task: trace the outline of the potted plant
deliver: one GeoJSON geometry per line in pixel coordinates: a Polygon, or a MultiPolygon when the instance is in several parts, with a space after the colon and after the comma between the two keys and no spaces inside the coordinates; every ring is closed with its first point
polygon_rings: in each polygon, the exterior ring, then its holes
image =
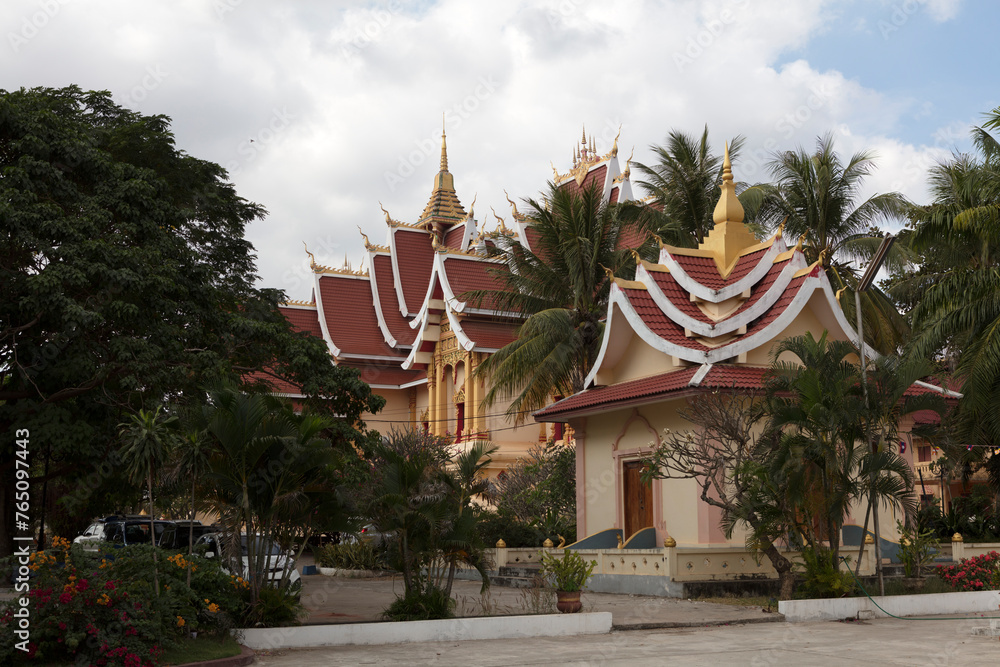
{"type": "Polygon", "coordinates": [[[557,609],[563,613],[578,613],[582,607],[580,596],[581,590],[588,580],[597,564],[597,560],[587,563],[575,550],[565,549],[561,560],[544,551],[541,558],[541,569],[543,576],[551,577],[555,586],[557,595],[557,609]]]}

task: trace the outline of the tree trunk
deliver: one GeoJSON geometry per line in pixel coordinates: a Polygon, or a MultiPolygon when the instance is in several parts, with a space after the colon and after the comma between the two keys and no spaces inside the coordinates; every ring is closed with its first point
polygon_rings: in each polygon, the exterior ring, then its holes
{"type": "Polygon", "coordinates": [[[450,598],[456,569],[456,565],[453,560],[450,564],[446,587],[445,592],[446,596],[450,598]]]}
{"type": "Polygon", "coordinates": [[[156,597],[159,597],[160,593],[158,578],[157,546],[156,542],[154,518],[154,508],[152,484],[152,475],[151,472],[147,475],[147,480],[149,493],[150,527],[151,531],[150,535],[153,558],[154,589],[156,597]]]}
{"type": "MultiPolygon", "coordinates": [[[[195,513],[194,509],[195,495],[195,477],[192,473],[191,500],[191,506],[189,520],[189,541],[188,558],[187,585],[189,589],[191,585],[192,569],[193,539],[193,524],[195,513]]],[[[219,558],[221,559],[221,554],[219,554],[219,558]]]]}
{"type": "Polygon", "coordinates": [[[762,550],[768,558],[778,575],[780,586],[780,599],[785,600],[791,599],[794,589],[795,578],[791,561],[781,554],[773,543],[770,542],[762,546],[762,550]]]}

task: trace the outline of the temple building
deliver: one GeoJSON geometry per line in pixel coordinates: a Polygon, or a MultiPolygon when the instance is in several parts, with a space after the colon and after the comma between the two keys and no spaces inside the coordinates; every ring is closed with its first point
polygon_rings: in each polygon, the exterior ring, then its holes
{"type": "MultiPolygon", "coordinates": [[[[518,243],[530,249],[534,237],[530,222],[509,199],[513,217],[510,225],[494,213],[498,225],[490,232],[475,218],[474,199],[467,212],[457,195],[453,173],[449,172],[446,138],[442,132],[440,165],[426,206],[412,223],[395,219],[383,208],[387,233],[381,245],[362,235],[366,256],[363,270],[322,266],[309,254],[313,278],[312,297],[307,301],[289,301],[279,308],[297,328],[324,339],[333,362],[360,369],[361,379],[387,400],[384,409],[376,415],[363,415],[367,425],[385,434],[394,429],[421,429],[465,444],[487,439],[500,448],[490,467],[494,474],[525,454],[537,443],[563,438],[562,424],[512,423],[504,416],[509,404],[496,404],[487,410],[480,408],[486,385],[470,377],[484,359],[513,340],[520,320],[517,314],[499,312],[487,303],[475,307],[462,298],[466,292],[496,285],[491,270],[503,267],[487,255],[488,245],[518,243]]],[[[573,189],[599,186],[607,203],[633,199],[627,164],[623,173],[617,158],[617,139],[608,154],[598,154],[594,139],[585,135],[574,149],[572,166],[567,174],[554,173],[556,185],[573,189]]],[[[293,385],[276,386],[280,394],[294,399],[301,396],[293,385]]]]}
{"type": "MultiPolygon", "coordinates": [[[[736,195],[728,149],[724,161],[721,195],[714,212],[714,228],[697,248],[680,248],[662,244],[657,263],[638,260],[634,280],[614,279],[602,348],[582,392],[559,401],[534,414],[543,423],[568,422],[576,438],[578,535],[587,536],[609,531],[642,549],[664,544],[664,540],[685,546],[744,545],[744,536],[738,532],[728,541],[720,525],[721,511],[702,501],[694,479],[654,480],[651,486],[640,481],[641,462],[666,428],[679,432],[693,428],[678,413],[690,396],[722,389],[750,390],[760,388],[777,341],[811,332],[818,337],[825,329],[830,339],[857,342],[858,336],[844,314],[820,262],[809,264],[802,250],[803,238],[788,245],[781,230],[761,243],[744,224],[744,211],[736,195]]],[[[904,455],[913,465],[912,418],[899,426],[904,438],[904,455]]],[[[895,533],[895,519],[885,511],[882,534],[895,533]]],[[[937,386],[917,382],[910,392],[941,391],[937,386]]],[[[848,523],[862,523],[864,507],[860,517],[849,518],[848,523]]]]}

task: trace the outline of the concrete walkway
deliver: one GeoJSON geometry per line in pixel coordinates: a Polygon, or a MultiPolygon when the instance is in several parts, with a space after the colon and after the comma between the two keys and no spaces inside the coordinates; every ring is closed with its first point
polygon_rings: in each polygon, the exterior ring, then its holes
{"type": "MultiPolygon", "coordinates": [[[[583,592],[584,611],[611,611],[615,629],[632,629],[698,626],[782,621],[778,613],[766,613],[758,606],[746,607],[646,596],[583,592]]],[[[304,575],[302,602],[310,614],[303,624],[348,623],[382,621],[381,613],[404,589],[399,575],[375,578],[355,579],[317,575],[304,575]]],[[[485,594],[480,594],[480,583],[456,580],[453,587],[453,597],[457,602],[456,612],[459,617],[545,613],[556,613],[553,591],[492,586],[485,594]]]]}

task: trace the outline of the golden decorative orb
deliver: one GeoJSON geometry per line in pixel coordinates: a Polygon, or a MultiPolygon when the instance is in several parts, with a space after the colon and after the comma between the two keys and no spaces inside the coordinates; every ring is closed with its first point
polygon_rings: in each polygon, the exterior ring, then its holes
{"type": "Polygon", "coordinates": [[[874,537],[870,534],[866,534],[864,541],[865,544],[874,544],[874,537]]]}
{"type": "Polygon", "coordinates": [[[506,545],[507,546],[505,542],[502,538],[498,540],[496,544],[496,548],[506,548],[506,545]]]}
{"type": "Polygon", "coordinates": [[[664,547],[670,548],[675,547],[677,543],[675,539],[669,536],[664,539],[664,547]]]}
{"type": "Polygon", "coordinates": [[[543,547],[547,549],[549,549],[553,548],[554,544],[551,539],[548,538],[547,537],[543,543],[543,547]]]}
{"type": "Polygon", "coordinates": [[[964,540],[961,534],[957,532],[952,536],[952,542],[963,542],[964,540]]]}

